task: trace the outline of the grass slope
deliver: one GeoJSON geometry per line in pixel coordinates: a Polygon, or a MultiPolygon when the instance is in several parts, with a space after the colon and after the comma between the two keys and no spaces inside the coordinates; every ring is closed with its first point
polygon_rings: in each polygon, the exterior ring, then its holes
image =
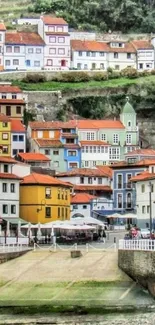
{"type": "Polygon", "coordinates": [[[11,24],[12,20],[13,20],[20,17],[22,13],[23,14],[26,15],[28,12],[28,6],[33,2],[30,0],[6,0],[4,1],[0,1],[4,3],[3,4],[0,9],[0,16],[4,21],[8,27],[12,25],[11,24]]]}

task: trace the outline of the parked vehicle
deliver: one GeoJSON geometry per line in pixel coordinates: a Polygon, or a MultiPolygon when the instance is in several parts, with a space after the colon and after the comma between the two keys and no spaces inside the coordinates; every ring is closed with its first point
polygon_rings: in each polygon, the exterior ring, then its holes
{"type": "Polygon", "coordinates": [[[141,237],[141,238],[146,239],[150,238],[150,229],[146,228],[144,229],[140,229],[141,237]]]}

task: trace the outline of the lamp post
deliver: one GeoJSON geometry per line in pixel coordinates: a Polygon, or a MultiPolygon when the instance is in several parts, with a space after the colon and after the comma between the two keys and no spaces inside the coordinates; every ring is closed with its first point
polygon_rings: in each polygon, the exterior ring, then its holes
{"type": "Polygon", "coordinates": [[[149,213],[150,219],[150,236],[151,238],[152,230],[152,184],[153,183],[149,182],[149,204],[150,208],[149,212],[151,213],[149,213]]]}

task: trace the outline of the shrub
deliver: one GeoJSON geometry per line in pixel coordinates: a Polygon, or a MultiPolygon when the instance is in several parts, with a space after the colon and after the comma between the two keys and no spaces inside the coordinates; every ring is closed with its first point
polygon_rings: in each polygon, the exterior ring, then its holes
{"type": "Polygon", "coordinates": [[[108,66],[107,71],[109,74],[113,73],[113,70],[110,66],[109,68],[108,66]]]}
{"type": "Polygon", "coordinates": [[[147,70],[142,71],[138,72],[138,76],[140,77],[144,77],[150,75],[150,72],[147,70]]]}
{"type": "Polygon", "coordinates": [[[151,75],[155,75],[155,69],[153,69],[152,71],[151,69],[151,73],[150,71],[151,75]]]}
{"type": "Polygon", "coordinates": [[[69,72],[63,73],[57,77],[54,78],[55,81],[68,82],[86,82],[90,80],[90,77],[88,73],[86,72],[81,71],[77,71],[75,72],[69,72]]]}
{"type": "Polygon", "coordinates": [[[113,79],[120,78],[121,77],[121,73],[118,71],[114,71],[109,75],[109,79],[113,79]]]}
{"type": "Polygon", "coordinates": [[[108,73],[106,72],[95,72],[97,73],[93,73],[91,77],[92,80],[97,81],[101,81],[109,79],[108,78],[108,73]]]}
{"type": "Polygon", "coordinates": [[[126,68],[122,70],[121,69],[121,74],[123,77],[127,77],[132,79],[133,78],[137,78],[138,76],[138,71],[137,70],[133,68],[127,68],[129,67],[126,68]]]}
{"type": "Polygon", "coordinates": [[[37,73],[33,73],[32,75],[32,73],[28,73],[25,78],[24,77],[22,81],[28,83],[36,83],[45,82],[46,80],[46,78],[44,74],[37,73]]]}

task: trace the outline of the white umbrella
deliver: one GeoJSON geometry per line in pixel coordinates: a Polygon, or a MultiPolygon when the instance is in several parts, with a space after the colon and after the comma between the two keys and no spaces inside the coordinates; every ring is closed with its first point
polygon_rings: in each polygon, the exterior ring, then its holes
{"type": "Polygon", "coordinates": [[[37,235],[38,239],[40,239],[42,235],[41,230],[41,225],[42,224],[38,223],[38,228],[37,235]]]}

